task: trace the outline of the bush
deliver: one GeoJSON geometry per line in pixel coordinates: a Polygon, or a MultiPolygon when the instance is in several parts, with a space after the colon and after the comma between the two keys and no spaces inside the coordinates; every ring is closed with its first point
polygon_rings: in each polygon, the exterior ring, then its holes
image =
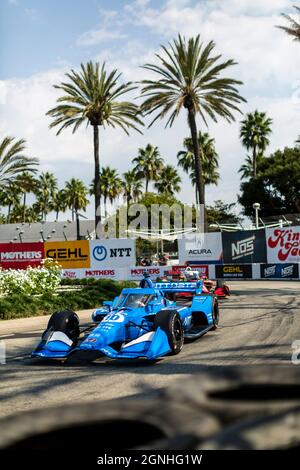
{"type": "MultiPolygon", "coordinates": [[[[47,291],[41,295],[35,296],[22,293],[15,294],[0,298],[0,320],[33,316],[40,315],[48,315],[57,310],[70,309],[75,310],[90,309],[98,307],[102,304],[104,300],[111,300],[120,293],[123,288],[128,287],[137,286],[132,282],[119,282],[111,280],[96,280],[96,282],[89,282],[89,284],[81,285],[81,290],[71,291],[62,291],[58,293],[47,291]]],[[[75,281],[72,285],[76,285],[75,281]]]]}
{"type": "Polygon", "coordinates": [[[23,295],[35,295],[42,294],[46,292],[54,292],[60,284],[61,280],[61,267],[55,262],[47,259],[43,261],[41,266],[34,268],[30,267],[25,270],[0,270],[0,294],[5,295],[12,295],[16,294],[23,295]]]}

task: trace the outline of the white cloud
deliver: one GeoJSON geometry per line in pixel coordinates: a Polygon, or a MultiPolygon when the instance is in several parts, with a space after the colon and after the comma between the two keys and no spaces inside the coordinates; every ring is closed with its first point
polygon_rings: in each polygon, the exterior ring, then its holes
{"type": "Polygon", "coordinates": [[[77,41],[77,44],[81,46],[86,46],[99,44],[110,41],[122,39],[126,38],[126,35],[117,31],[110,31],[103,28],[101,28],[97,30],[93,30],[86,32],[79,37],[77,41]]]}

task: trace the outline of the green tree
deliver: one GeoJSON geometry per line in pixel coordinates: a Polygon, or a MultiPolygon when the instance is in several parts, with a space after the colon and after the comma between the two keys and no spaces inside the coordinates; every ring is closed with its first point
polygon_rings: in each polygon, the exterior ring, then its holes
{"type": "MultiPolygon", "coordinates": [[[[100,173],[99,180],[98,185],[99,183],[101,197],[103,198],[104,205],[105,219],[108,213],[107,210],[107,202],[109,201],[112,203],[118,196],[122,191],[122,181],[118,174],[117,170],[113,169],[108,166],[102,168],[100,173]]],[[[90,187],[90,194],[94,194],[96,189],[94,179],[90,187]]],[[[101,204],[101,198],[100,201],[101,204]]]]}
{"type": "Polygon", "coordinates": [[[36,167],[38,164],[38,160],[35,158],[28,157],[23,154],[26,148],[26,141],[23,139],[16,140],[16,138],[10,137],[5,137],[0,143],[0,186],[5,186],[14,181],[19,174],[25,171],[33,173],[37,171],[36,167]]]}
{"type": "MultiPolygon", "coordinates": [[[[269,144],[269,136],[272,132],[271,127],[273,120],[267,117],[266,113],[256,110],[252,113],[248,113],[245,118],[241,123],[240,136],[242,143],[248,151],[251,150],[253,155],[250,158],[252,159],[253,169],[252,176],[255,178],[257,175],[257,163],[258,159],[262,157],[266,149],[269,144]]],[[[241,167],[240,171],[243,173],[244,171],[241,167]]]]}
{"type": "MultiPolygon", "coordinates": [[[[289,35],[293,37],[294,41],[300,41],[300,23],[297,21],[291,16],[283,13],[282,16],[288,21],[289,25],[290,26],[281,26],[283,25],[277,26],[277,27],[281,29],[287,33],[289,35]]],[[[299,15],[300,12],[300,8],[296,6],[294,6],[294,7],[299,15]]]]}
{"type": "MultiPolygon", "coordinates": [[[[217,185],[220,176],[218,171],[219,163],[219,157],[215,147],[215,139],[210,137],[208,133],[198,132],[198,138],[199,148],[202,148],[201,155],[204,189],[204,196],[205,194],[205,186],[213,184],[217,185]]],[[[178,166],[182,167],[185,172],[189,174],[192,184],[196,189],[196,202],[198,202],[197,181],[194,162],[193,143],[191,138],[185,138],[183,144],[184,150],[177,153],[178,162],[178,166]]]]}
{"type": "Polygon", "coordinates": [[[88,189],[87,189],[82,181],[78,179],[73,178],[66,182],[64,191],[65,193],[65,200],[67,205],[72,211],[72,221],[76,216],[77,240],[81,239],[80,238],[80,227],[79,218],[80,216],[79,211],[86,211],[86,208],[89,203],[89,201],[87,197],[88,193],[88,189]]]}
{"type": "Polygon", "coordinates": [[[54,208],[54,203],[57,191],[57,180],[53,173],[45,172],[40,174],[36,181],[35,189],[35,193],[37,200],[37,204],[35,205],[36,209],[40,212],[42,216],[42,220],[46,221],[47,214],[51,212],[54,208]]]}
{"type": "Polygon", "coordinates": [[[141,181],[136,179],[138,178],[137,177],[135,171],[131,170],[124,173],[123,176],[124,181],[123,182],[123,193],[124,199],[128,207],[131,202],[135,203],[136,202],[138,201],[142,194],[142,189],[143,185],[141,181]]]}
{"type": "Polygon", "coordinates": [[[66,193],[65,189],[60,189],[62,190],[58,190],[54,195],[53,206],[53,210],[55,211],[56,215],[56,220],[58,220],[59,214],[60,212],[65,213],[68,207],[67,199],[66,197],[66,193]]]}
{"type": "Polygon", "coordinates": [[[159,178],[157,182],[155,182],[154,186],[158,191],[159,194],[167,194],[173,196],[180,191],[181,187],[180,185],[181,179],[176,168],[170,165],[166,165],[161,171],[159,175],[159,178]]]}
{"type": "Polygon", "coordinates": [[[149,144],[144,148],[139,148],[138,152],[138,156],[133,159],[132,162],[135,166],[133,170],[135,173],[137,179],[145,179],[145,192],[148,192],[149,181],[157,181],[159,172],[161,171],[164,165],[164,161],[160,154],[158,147],[149,144]]]}
{"type": "Polygon", "coordinates": [[[27,194],[34,193],[36,185],[36,181],[31,173],[27,172],[24,172],[17,176],[16,181],[17,184],[21,191],[23,195],[23,213],[22,222],[26,222],[26,211],[28,214],[28,210],[26,210],[26,200],[27,194]]]}
{"type": "Polygon", "coordinates": [[[179,35],[177,39],[170,43],[169,48],[163,47],[164,57],[157,55],[160,65],[147,64],[143,67],[156,75],[156,80],[143,80],[142,95],[145,99],[142,105],[142,109],[145,115],[156,113],[156,115],[150,124],[150,126],[158,119],[168,116],[166,127],[171,125],[184,107],[187,111],[188,119],[193,145],[195,171],[197,183],[198,199],[201,204],[205,205],[203,172],[199,146],[196,119],[197,113],[206,125],[208,116],[216,123],[218,117],[224,118],[229,122],[234,121],[234,112],[239,110],[238,104],[244,100],[240,95],[236,87],[243,82],[234,79],[222,77],[221,74],[236,63],[231,59],[224,62],[220,62],[221,55],[212,55],[215,45],[213,41],[204,46],[200,40],[200,36],[187,40],[179,35]]]}
{"type": "Polygon", "coordinates": [[[300,212],[300,147],[288,148],[287,146],[283,151],[279,150],[267,158],[263,157],[260,163],[260,170],[257,178],[252,178],[248,181],[241,184],[241,193],[239,197],[239,202],[244,208],[245,215],[253,217],[253,210],[252,206],[254,202],[259,202],[261,206],[261,211],[260,213],[263,217],[288,213],[296,213],[300,212]]]}
{"type": "Polygon", "coordinates": [[[73,134],[85,121],[93,127],[94,156],[95,206],[95,218],[96,228],[101,220],[100,207],[100,201],[101,197],[99,180],[100,174],[99,147],[99,127],[111,126],[112,128],[119,127],[128,135],[130,129],[134,129],[140,132],[137,126],[143,124],[139,116],[139,108],[133,103],[126,101],[119,101],[122,96],[137,88],[130,82],[120,84],[119,82],[121,75],[116,69],[109,73],[106,69],[105,63],[100,67],[99,63],[94,63],[90,61],[86,65],[82,64],[80,72],[72,71],[66,74],[68,81],[54,86],[65,94],[57,99],[58,106],[48,111],[48,115],[54,119],[50,127],[60,126],[57,135],[63,130],[71,126],[73,129],[73,134]]]}
{"type": "Polygon", "coordinates": [[[225,203],[221,200],[217,200],[211,205],[207,205],[207,217],[209,225],[214,224],[237,224],[241,221],[241,217],[234,212],[235,203],[225,203]]]}
{"type": "Polygon", "coordinates": [[[7,222],[7,224],[11,223],[11,214],[13,207],[17,206],[19,207],[20,206],[21,194],[19,187],[16,183],[15,181],[14,181],[3,187],[0,187],[0,206],[9,208],[7,210],[6,224],[7,222]]]}

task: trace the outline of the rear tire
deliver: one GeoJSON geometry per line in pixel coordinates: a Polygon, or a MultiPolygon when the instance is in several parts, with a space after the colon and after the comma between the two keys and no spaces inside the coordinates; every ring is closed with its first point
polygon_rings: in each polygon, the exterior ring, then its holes
{"type": "Polygon", "coordinates": [[[182,324],[180,317],[177,311],[168,310],[164,310],[157,313],[154,319],[154,328],[155,330],[159,327],[166,333],[171,351],[170,355],[177,355],[182,349],[184,341],[184,336],[182,324]]]}
{"type": "Polygon", "coordinates": [[[215,299],[213,305],[213,325],[212,330],[216,330],[218,328],[219,320],[219,307],[217,299],[215,299]]]}
{"type": "Polygon", "coordinates": [[[79,319],[76,313],[70,310],[65,310],[63,311],[58,311],[52,314],[49,320],[47,328],[43,336],[50,331],[59,331],[65,333],[75,344],[79,338],[80,332],[79,323],[79,319]]]}

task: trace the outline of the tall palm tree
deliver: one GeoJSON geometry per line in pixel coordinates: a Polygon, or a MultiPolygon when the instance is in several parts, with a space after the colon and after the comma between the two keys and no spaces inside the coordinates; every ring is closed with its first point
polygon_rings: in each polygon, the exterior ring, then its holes
{"type": "Polygon", "coordinates": [[[62,190],[57,191],[55,195],[54,196],[53,204],[53,208],[56,213],[56,220],[58,220],[58,217],[60,212],[65,213],[67,209],[68,206],[66,198],[66,193],[65,189],[60,189],[62,190]]]}
{"type": "MultiPolygon", "coordinates": [[[[281,26],[283,25],[277,26],[277,27],[283,30],[289,35],[293,37],[295,41],[300,41],[300,23],[293,18],[289,15],[283,13],[282,16],[288,21],[289,25],[290,26],[281,26]]],[[[294,6],[294,7],[299,15],[300,12],[300,8],[296,6],[294,6]]]]}
{"type": "Polygon", "coordinates": [[[19,207],[20,205],[21,195],[19,187],[16,183],[15,181],[14,181],[3,187],[0,187],[0,206],[7,207],[8,209],[7,213],[6,222],[7,224],[11,223],[11,214],[13,207],[17,206],[19,207]]]}
{"type": "Polygon", "coordinates": [[[86,211],[86,208],[89,203],[87,196],[88,194],[88,190],[82,181],[78,179],[72,178],[70,181],[66,182],[65,189],[65,198],[67,205],[72,211],[72,220],[74,220],[74,216],[76,217],[77,239],[78,241],[80,238],[80,232],[79,215],[80,217],[79,211],[81,210],[86,211]]]}
{"type": "Polygon", "coordinates": [[[242,143],[247,149],[252,151],[253,172],[252,176],[255,177],[257,176],[257,159],[262,156],[264,152],[269,144],[269,136],[272,132],[271,127],[273,120],[267,117],[266,113],[256,110],[252,113],[248,113],[245,118],[241,123],[240,136],[242,143]]]}
{"type": "Polygon", "coordinates": [[[234,111],[240,112],[238,104],[244,100],[240,95],[236,87],[243,82],[234,79],[222,77],[221,73],[236,63],[232,59],[225,62],[219,62],[221,55],[212,55],[215,45],[213,41],[204,46],[200,40],[200,36],[187,40],[179,35],[177,39],[170,43],[168,48],[163,46],[164,57],[157,55],[160,65],[147,64],[143,67],[156,75],[156,80],[143,80],[142,95],[145,99],[141,107],[145,116],[155,112],[156,115],[150,124],[150,126],[158,119],[168,116],[166,126],[172,126],[173,122],[183,108],[187,109],[188,121],[192,138],[199,203],[205,205],[203,173],[199,147],[196,120],[197,113],[206,125],[208,116],[216,123],[218,117],[224,118],[229,122],[234,121],[234,111]]]}
{"type": "MultiPolygon", "coordinates": [[[[204,190],[205,195],[205,185],[217,184],[220,177],[218,170],[219,164],[219,157],[215,147],[215,139],[210,137],[209,133],[203,133],[199,130],[198,139],[199,146],[202,150],[201,155],[200,153],[201,159],[203,176],[204,190]]],[[[192,183],[196,190],[196,202],[198,202],[197,181],[194,162],[193,143],[192,138],[185,138],[183,144],[184,150],[178,152],[177,156],[178,160],[178,164],[185,172],[189,174],[192,183]]]]}
{"type": "Polygon", "coordinates": [[[25,222],[26,216],[26,200],[27,194],[36,192],[35,191],[36,183],[36,181],[31,173],[27,172],[24,172],[17,176],[16,181],[20,189],[23,194],[23,217],[22,222],[25,222]]]}
{"type": "Polygon", "coordinates": [[[93,127],[94,151],[94,156],[95,170],[94,174],[95,186],[95,216],[96,228],[101,221],[100,206],[100,201],[101,195],[99,181],[100,172],[99,151],[99,127],[111,126],[112,128],[119,127],[129,134],[129,130],[133,129],[140,132],[137,126],[143,124],[139,116],[139,108],[133,103],[126,101],[119,101],[120,97],[136,88],[131,82],[119,84],[121,75],[116,69],[109,73],[106,69],[105,63],[100,67],[99,63],[94,63],[90,61],[86,65],[82,64],[79,72],[72,71],[66,74],[69,82],[54,86],[65,94],[57,99],[58,106],[48,111],[48,115],[54,119],[50,127],[60,126],[57,135],[63,130],[71,126],[73,129],[73,133],[85,122],[93,127]]]}
{"type": "Polygon", "coordinates": [[[46,215],[54,209],[54,203],[56,195],[57,189],[57,180],[53,173],[47,172],[43,172],[45,173],[40,174],[36,181],[35,193],[37,200],[37,205],[34,207],[39,207],[42,215],[42,220],[46,221],[46,215]]]}
{"type": "Polygon", "coordinates": [[[159,170],[160,172],[164,165],[164,160],[160,155],[158,147],[149,144],[144,148],[138,148],[138,156],[133,159],[132,162],[135,166],[133,170],[135,173],[137,179],[145,179],[145,192],[148,192],[149,181],[157,181],[159,170]]]}
{"type": "Polygon", "coordinates": [[[161,170],[158,181],[153,184],[160,194],[161,193],[166,194],[170,196],[174,196],[174,194],[179,192],[181,188],[180,183],[181,183],[181,179],[176,168],[170,165],[167,165],[161,170]]]}
{"type": "Polygon", "coordinates": [[[35,158],[29,158],[24,155],[24,151],[26,148],[26,143],[24,139],[15,140],[17,138],[9,137],[5,137],[0,143],[0,186],[6,186],[11,182],[16,179],[17,176],[25,171],[30,172],[37,172],[36,166],[38,165],[38,160],[35,158]]]}
{"type": "Polygon", "coordinates": [[[136,202],[138,201],[142,194],[142,189],[143,185],[141,180],[138,180],[135,171],[131,170],[132,171],[128,171],[123,174],[124,181],[123,182],[123,192],[124,200],[126,201],[127,207],[128,207],[131,202],[131,201],[136,202]]]}

